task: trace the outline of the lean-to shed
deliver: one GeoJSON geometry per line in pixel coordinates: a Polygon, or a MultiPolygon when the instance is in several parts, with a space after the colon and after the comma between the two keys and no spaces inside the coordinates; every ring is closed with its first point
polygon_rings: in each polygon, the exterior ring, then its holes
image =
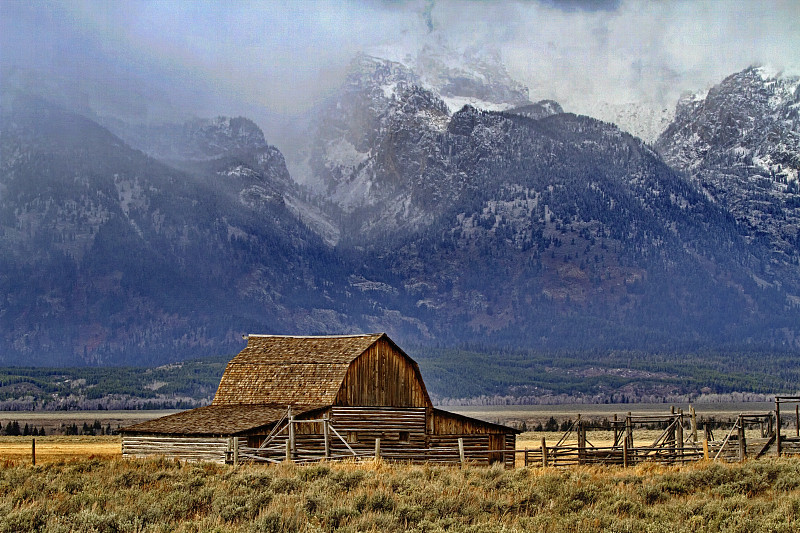
{"type": "Polygon", "coordinates": [[[418,462],[459,460],[459,438],[463,444],[467,461],[486,464],[497,462],[513,465],[513,451],[517,431],[512,428],[467,417],[434,408],[424,384],[417,364],[385,334],[302,337],[294,336],[248,335],[248,345],[228,364],[211,405],[122,428],[124,457],[163,455],[186,460],[248,460],[279,461],[289,457],[298,460],[374,455],[379,438],[380,456],[385,459],[418,462]]]}

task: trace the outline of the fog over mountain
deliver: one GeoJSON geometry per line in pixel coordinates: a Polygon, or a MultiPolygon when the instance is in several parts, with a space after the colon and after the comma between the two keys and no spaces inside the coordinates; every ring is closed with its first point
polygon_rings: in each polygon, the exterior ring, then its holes
{"type": "Polygon", "coordinates": [[[68,90],[71,105],[140,122],[221,115],[250,117],[264,129],[267,139],[282,149],[279,118],[303,114],[341,85],[353,56],[359,52],[395,59],[443,42],[454,51],[480,50],[498,54],[511,77],[528,88],[531,100],[554,99],[568,111],[610,119],[617,107],[644,103],[655,111],[672,110],[682,92],[702,90],[755,63],[795,69],[800,63],[799,12],[792,1],[667,2],[551,0],[534,2],[376,1],[214,3],[58,1],[44,5],[4,0],[0,5],[2,84],[20,84],[47,92],[68,90]]]}

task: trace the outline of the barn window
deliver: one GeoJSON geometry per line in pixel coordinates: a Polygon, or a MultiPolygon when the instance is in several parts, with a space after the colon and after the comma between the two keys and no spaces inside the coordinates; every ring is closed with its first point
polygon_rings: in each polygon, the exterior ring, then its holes
{"type": "Polygon", "coordinates": [[[408,431],[400,431],[399,434],[399,438],[398,440],[403,443],[408,443],[410,440],[410,435],[408,431]]]}
{"type": "Polygon", "coordinates": [[[358,433],[354,431],[348,431],[347,434],[347,439],[348,443],[353,444],[357,444],[359,441],[358,433]]]}

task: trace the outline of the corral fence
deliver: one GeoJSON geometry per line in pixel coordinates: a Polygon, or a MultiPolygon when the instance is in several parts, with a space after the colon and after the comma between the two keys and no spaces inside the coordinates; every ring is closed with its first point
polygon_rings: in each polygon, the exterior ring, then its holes
{"type": "Polygon", "coordinates": [[[730,462],[767,456],[800,456],[800,396],[780,396],[775,398],[775,410],[767,412],[740,413],[724,428],[698,427],[698,416],[691,406],[688,413],[673,408],[666,415],[626,415],[600,424],[578,417],[555,444],[548,444],[543,437],[539,446],[526,448],[488,449],[484,441],[472,441],[468,436],[457,439],[457,447],[451,443],[438,446],[398,446],[377,438],[367,446],[363,443],[353,444],[326,418],[311,420],[293,420],[290,413],[258,447],[248,446],[246,437],[217,438],[208,443],[188,438],[177,443],[175,439],[162,443],[155,437],[138,437],[123,445],[123,455],[133,456],[144,455],[170,446],[172,450],[186,446],[179,454],[185,460],[215,460],[232,464],[247,462],[278,463],[288,461],[299,463],[323,461],[378,459],[412,463],[432,463],[456,465],[501,463],[507,467],[520,466],[566,467],[576,465],[605,465],[632,466],[646,462],[662,464],[683,464],[705,459],[730,462]],[[295,429],[298,424],[322,424],[323,432],[318,442],[296,438],[295,429]],[[596,430],[611,431],[611,441],[593,442],[596,430]],[[637,432],[641,429],[649,429],[651,437],[647,441],[637,432]],[[652,440],[653,428],[661,429],[657,437],[652,440]],[[197,449],[203,449],[203,454],[195,456],[197,449]]]}
{"type": "MultiPolygon", "coordinates": [[[[517,464],[528,466],[618,465],[631,466],[645,462],[668,464],[681,464],[705,459],[731,462],[771,455],[775,456],[800,455],[800,396],[778,396],[775,401],[775,410],[770,412],[740,413],[728,429],[714,437],[712,428],[704,427],[701,439],[698,431],[697,414],[692,406],[687,414],[673,408],[667,416],[635,416],[629,413],[621,420],[615,415],[609,426],[614,439],[612,445],[596,446],[590,440],[591,430],[601,428],[578,417],[555,445],[548,446],[543,437],[540,447],[517,450],[517,464]],[[652,442],[637,443],[634,437],[636,429],[643,427],[664,427],[660,435],[652,442]],[[572,434],[575,442],[566,443],[572,434]],[[787,417],[787,406],[793,408],[787,417]]],[[[609,429],[607,423],[602,429],[609,429]]]]}
{"type": "Polygon", "coordinates": [[[301,464],[322,461],[378,459],[390,461],[414,463],[465,464],[489,464],[501,461],[510,467],[514,466],[514,449],[492,450],[486,444],[491,441],[483,436],[465,436],[453,439],[446,436],[419,441],[423,446],[413,445],[411,441],[401,442],[390,440],[384,442],[378,437],[368,443],[350,441],[346,436],[346,431],[337,428],[328,416],[315,419],[295,419],[290,409],[257,447],[247,445],[247,439],[240,437],[229,437],[224,457],[225,463],[236,464],[243,462],[270,463],[292,462],[301,464]],[[322,428],[321,435],[304,433],[298,429],[305,424],[315,424],[322,428]]]}

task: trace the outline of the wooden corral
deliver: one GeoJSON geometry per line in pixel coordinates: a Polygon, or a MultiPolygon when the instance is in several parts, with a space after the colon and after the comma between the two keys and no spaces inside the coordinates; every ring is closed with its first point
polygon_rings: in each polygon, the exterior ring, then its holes
{"type": "Polygon", "coordinates": [[[384,334],[369,335],[308,337],[249,335],[246,348],[228,364],[211,405],[131,426],[122,429],[124,457],[163,455],[188,460],[201,459],[232,462],[249,461],[274,462],[369,457],[412,462],[440,462],[488,464],[500,462],[513,467],[516,429],[439,410],[433,407],[416,363],[384,334]]]}
{"type": "Polygon", "coordinates": [[[776,427],[777,437],[776,441],[777,455],[800,455],[800,396],[777,396],[775,400],[775,407],[776,427]],[[784,426],[784,415],[788,414],[789,423],[784,426]]]}
{"type": "Polygon", "coordinates": [[[777,397],[775,412],[740,413],[733,422],[730,428],[715,439],[711,430],[706,428],[699,434],[696,413],[692,407],[688,415],[673,409],[669,415],[657,416],[634,416],[630,413],[619,420],[616,415],[610,424],[613,435],[613,443],[609,446],[595,446],[586,435],[593,426],[580,419],[580,415],[555,446],[548,446],[543,439],[540,447],[519,451],[526,466],[566,466],[582,464],[594,464],[630,466],[644,462],[653,462],[665,464],[680,464],[704,459],[731,462],[758,458],[771,455],[800,455],[800,397],[777,397]],[[664,428],[659,436],[651,443],[634,440],[635,428],[643,426],[664,428]],[[781,405],[785,408],[787,404],[795,408],[791,412],[792,423],[785,425],[786,417],[781,416],[781,405]],[[576,442],[564,443],[571,434],[575,434],[576,442]],[[782,426],[788,430],[789,435],[782,432],[782,426]]]}

